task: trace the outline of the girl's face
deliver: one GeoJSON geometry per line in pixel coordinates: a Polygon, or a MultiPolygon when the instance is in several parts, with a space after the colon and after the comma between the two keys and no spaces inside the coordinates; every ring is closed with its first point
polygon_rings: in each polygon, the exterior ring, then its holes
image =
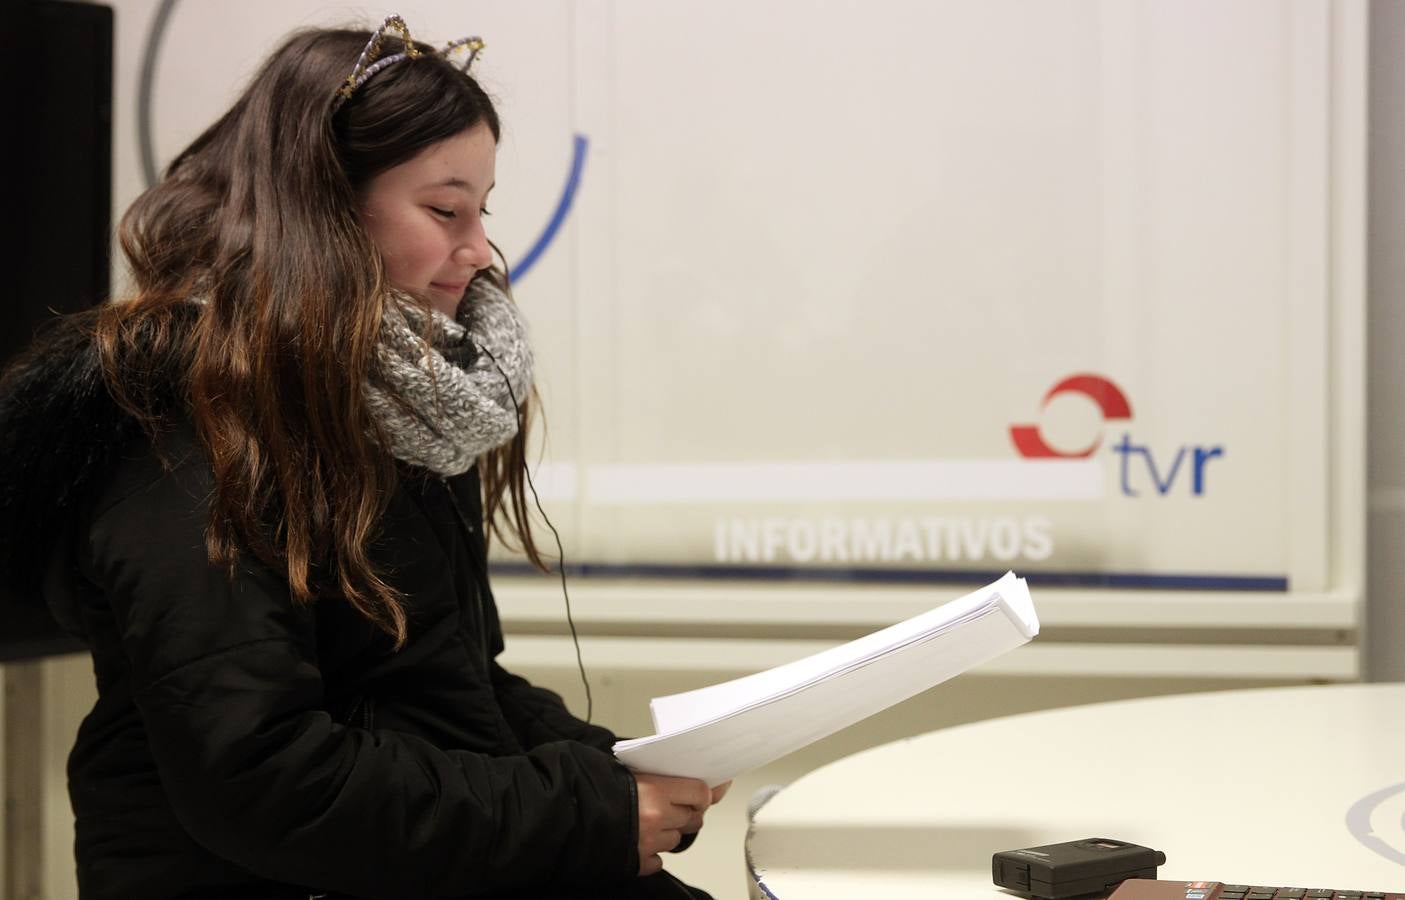
{"type": "Polygon", "coordinates": [[[487,124],[480,124],[429,146],[412,158],[371,178],[361,195],[361,214],[369,235],[382,256],[389,285],[425,297],[436,308],[452,318],[468,284],[476,272],[490,266],[492,257],[483,222],[487,197],[495,182],[496,143],[487,124]]]}

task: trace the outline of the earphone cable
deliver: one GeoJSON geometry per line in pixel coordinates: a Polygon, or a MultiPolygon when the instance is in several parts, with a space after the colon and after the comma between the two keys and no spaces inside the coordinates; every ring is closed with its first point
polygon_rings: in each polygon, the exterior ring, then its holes
{"type": "MultiPolygon", "coordinates": [[[[558,574],[560,578],[568,626],[572,637],[578,668],[586,696],[587,706],[586,723],[590,724],[593,717],[593,700],[591,688],[584,665],[576,626],[573,618],[566,576],[566,564],[563,545],[558,531],[543,509],[537,490],[532,479],[529,466],[524,465],[524,472],[536,509],[553,535],[558,551],[558,574]]],[[[522,412],[508,377],[492,353],[482,346],[475,344],[476,348],[489,358],[503,379],[521,427],[522,412]]]]}

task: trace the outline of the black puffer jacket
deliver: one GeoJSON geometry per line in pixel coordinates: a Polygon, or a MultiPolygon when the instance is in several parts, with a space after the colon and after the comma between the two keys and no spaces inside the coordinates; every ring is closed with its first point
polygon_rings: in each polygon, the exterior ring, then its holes
{"type": "Polygon", "coordinates": [[[69,765],[81,893],[84,898],[280,897],[322,892],[368,898],[455,897],[685,896],[678,883],[638,878],[635,780],[608,752],[614,735],[570,716],[558,697],[504,671],[495,660],[504,645],[487,579],[477,472],[446,480],[404,465],[371,558],[408,600],[410,639],[401,651],[335,597],[302,609],[291,604],[285,583],[246,554],[233,582],[206,561],[204,535],[212,478],[192,429],[178,421],[160,447],[175,468],[164,469],[148,440],[108,399],[86,340],[72,327],[57,333],[0,391],[0,540],[8,579],[21,587],[41,577],[49,606],[92,650],[100,698],[81,728],[69,765]]]}

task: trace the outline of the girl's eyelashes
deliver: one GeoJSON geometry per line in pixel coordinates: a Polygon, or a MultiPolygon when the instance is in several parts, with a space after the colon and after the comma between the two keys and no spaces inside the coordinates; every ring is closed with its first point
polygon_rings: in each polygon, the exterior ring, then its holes
{"type": "MultiPolygon", "coordinates": [[[[454,210],[430,206],[426,208],[439,217],[446,219],[453,219],[457,218],[457,214],[454,210]]],[[[485,207],[479,210],[480,216],[490,216],[492,213],[485,207]]]]}

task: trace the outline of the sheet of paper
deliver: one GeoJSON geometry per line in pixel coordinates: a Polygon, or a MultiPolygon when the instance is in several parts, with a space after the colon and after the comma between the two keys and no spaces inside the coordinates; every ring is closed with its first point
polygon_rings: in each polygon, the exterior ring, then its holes
{"type": "MultiPolygon", "coordinates": [[[[704,689],[702,705],[681,707],[674,721],[690,720],[689,724],[650,737],[618,742],[615,755],[631,768],[641,771],[701,778],[714,786],[802,747],[1029,641],[1038,631],[1038,621],[1023,580],[1010,575],[988,587],[902,624],[924,619],[926,628],[894,627],[870,636],[888,633],[886,647],[864,639],[858,651],[839,648],[806,659],[776,669],[789,671],[785,677],[745,678],[719,685],[727,690],[704,689]],[[703,706],[711,712],[709,718],[698,717],[703,706]]],[[[667,720],[671,703],[664,703],[667,720]]]]}
{"type": "Polygon", "coordinates": [[[723,714],[739,706],[793,685],[823,676],[827,672],[886,649],[908,638],[937,628],[953,626],[983,607],[992,591],[997,592],[1019,580],[1012,572],[995,582],[927,612],[855,640],[811,656],[743,677],[692,691],[652,699],[650,706],[655,731],[660,734],[676,731],[723,714]]]}

